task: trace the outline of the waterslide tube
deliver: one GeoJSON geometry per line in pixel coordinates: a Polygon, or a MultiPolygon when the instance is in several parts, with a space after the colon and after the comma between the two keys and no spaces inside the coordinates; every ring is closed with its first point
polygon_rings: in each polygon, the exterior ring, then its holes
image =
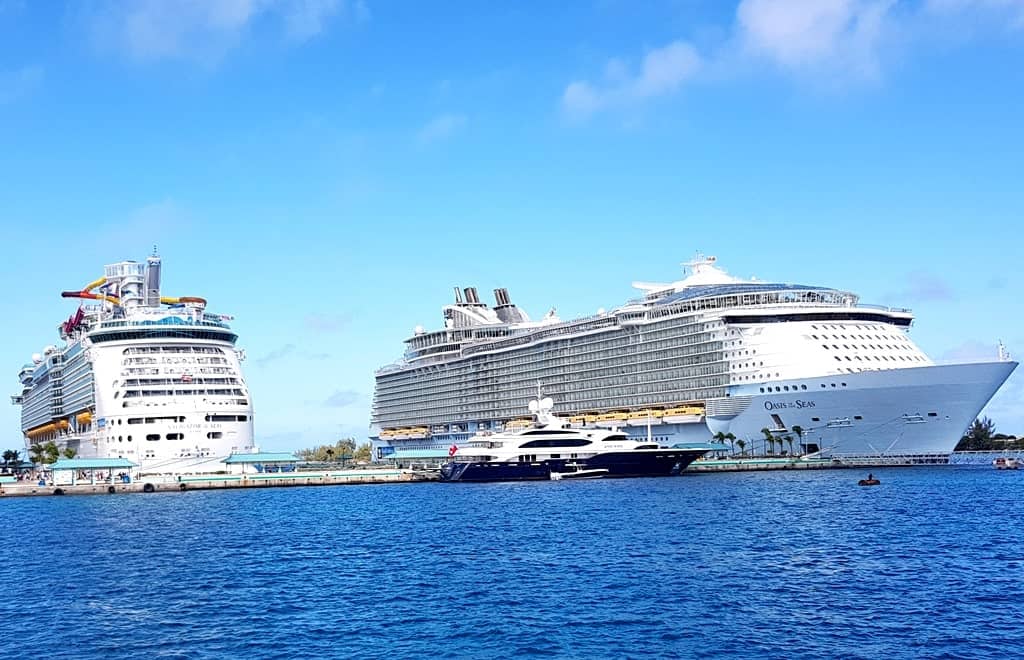
{"type": "Polygon", "coordinates": [[[102,285],[107,281],[105,277],[101,277],[85,286],[81,291],[65,291],[60,294],[65,298],[77,298],[98,300],[102,300],[116,305],[120,305],[120,301],[117,297],[91,293],[92,289],[102,285]]]}

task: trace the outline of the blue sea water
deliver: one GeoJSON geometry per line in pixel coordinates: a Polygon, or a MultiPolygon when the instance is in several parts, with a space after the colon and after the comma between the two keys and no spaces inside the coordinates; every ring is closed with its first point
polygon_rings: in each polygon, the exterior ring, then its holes
{"type": "Polygon", "coordinates": [[[290,658],[295,657],[559,657],[1002,658],[1021,655],[1019,635],[1024,613],[1024,473],[962,467],[875,469],[883,485],[866,489],[855,484],[863,475],[846,470],[688,475],[676,478],[506,484],[403,484],[11,499],[0,501],[0,528],[4,532],[0,606],[2,657],[290,658]]]}

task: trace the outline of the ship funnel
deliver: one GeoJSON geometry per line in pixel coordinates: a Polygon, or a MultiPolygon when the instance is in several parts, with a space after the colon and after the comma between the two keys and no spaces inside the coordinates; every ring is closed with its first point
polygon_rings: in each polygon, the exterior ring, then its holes
{"type": "Polygon", "coordinates": [[[145,278],[144,305],[150,307],[160,307],[161,260],[159,256],[154,255],[147,258],[147,262],[145,278]]]}
{"type": "Polygon", "coordinates": [[[469,304],[480,304],[479,298],[475,287],[468,287],[463,291],[465,291],[466,301],[469,304]]]}
{"type": "Polygon", "coordinates": [[[454,287],[455,297],[455,303],[458,304],[462,304],[463,302],[462,295],[459,287],[454,287]]]}
{"type": "Polygon", "coordinates": [[[510,298],[506,288],[499,288],[494,290],[494,292],[496,303],[496,307],[503,307],[511,305],[510,298]]]}

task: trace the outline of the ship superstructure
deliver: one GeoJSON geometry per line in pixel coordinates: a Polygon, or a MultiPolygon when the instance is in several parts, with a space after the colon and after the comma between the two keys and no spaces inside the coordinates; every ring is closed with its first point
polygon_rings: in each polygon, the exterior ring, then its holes
{"type": "Polygon", "coordinates": [[[372,426],[379,457],[410,450],[437,450],[466,440],[476,433],[501,430],[526,421],[517,417],[539,385],[555,402],[557,414],[577,425],[617,426],[662,443],[705,441],[718,432],[770,452],[805,453],[821,452],[848,457],[930,457],[948,455],[964,430],[1017,365],[1009,360],[937,366],[907,336],[913,320],[911,310],[860,304],[857,294],[827,287],[763,282],[732,277],[719,268],[714,257],[699,256],[685,265],[689,276],[671,284],[633,283],[643,295],[611,311],[564,322],[552,312],[537,322],[511,303],[507,290],[496,289],[494,308],[481,302],[475,289],[456,290],[455,302],[443,308],[444,328],[433,331],[416,330],[401,361],[377,371],[372,426]]]}
{"type": "Polygon", "coordinates": [[[154,254],[143,263],[128,261],[105,266],[104,276],[78,290],[62,292],[63,297],[83,300],[77,310],[57,328],[63,344],[48,346],[20,370],[21,393],[11,398],[20,407],[26,449],[53,441],[61,451],[70,450],[78,457],[124,457],[140,465],[140,472],[159,473],[203,472],[224,469],[219,460],[232,453],[253,451],[253,408],[240,366],[245,353],[235,347],[237,336],[226,323],[231,317],[206,312],[206,300],[199,297],[163,297],[160,292],[161,260],[154,254]]]}

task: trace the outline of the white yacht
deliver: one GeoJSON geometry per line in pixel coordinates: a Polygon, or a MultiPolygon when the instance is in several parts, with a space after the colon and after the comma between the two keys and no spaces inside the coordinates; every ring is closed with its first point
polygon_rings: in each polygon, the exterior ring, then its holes
{"type": "Polygon", "coordinates": [[[538,386],[555,399],[557,412],[574,427],[619,427],[631,438],[653,437],[660,445],[706,441],[718,432],[757,450],[912,463],[945,461],[962,434],[1017,365],[1002,353],[993,361],[937,365],[908,337],[914,315],[907,309],[861,304],[855,293],[819,286],[745,280],[728,275],[712,257],[696,256],[683,280],[665,284],[633,283],[643,294],[610,311],[572,320],[560,320],[553,310],[537,322],[512,303],[506,289],[497,289],[493,308],[481,302],[475,288],[456,289],[454,302],[443,307],[444,326],[431,332],[418,327],[407,341],[404,359],[377,371],[371,433],[379,457],[401,457],[403,451],[441,451],[482,431],[496,432],[519,422],[518,415],[538,386]],[[424,431],[417,439],[407,433],[412,427],[424,431]]]}
{"type": "Polygon", "coordinates": [[[573,478],[670,476],[679,475],[693,461],[713,447],[664,447],[654,443],[631,439],[625,433],[602,429],[575,429],[552,413],[553,403],[550,398],[531,400],[530,409],[536,417],[535,425],[516,431],[491,434],[485,431],[474,437],[464,446],[452,445],[449,451],[451,460],[440,468],[442,479],[446,481],[478,482],[532,480],[555,480],[573,478]]]}
{"type": "Polygon", "coordinates": [[[161,260],[156,254],[143,263],[128,261],[105,266],[104,276],[77,290],[63,292],[61,296],[82,301],[76,311],[57,327],[63,344],[48,346],[20,370],[21,392],[11,398],[13,403],[21,406],[21,425],[27,449],[54,443],[58,450],[83,458],[102,457],[126,458],[138,464],[142,473],[210,472],[224,469],[221,460],[233,452],[253,452],[253,407],[240,367],[245,352],[235,347],[237,336],[226,323],[231,317],[206,312],[206,300],[199,297],[165,297],[160,294],[161,260]]]}

